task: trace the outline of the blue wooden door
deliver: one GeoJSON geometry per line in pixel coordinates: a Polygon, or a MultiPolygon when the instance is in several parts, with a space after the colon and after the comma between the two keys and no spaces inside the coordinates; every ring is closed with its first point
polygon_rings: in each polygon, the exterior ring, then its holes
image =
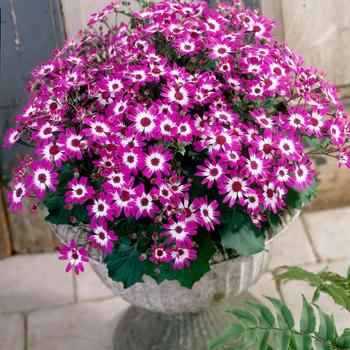
{"type": "MultiPolygon", "coordinates": [[[[25,85],[29,78],[32,68],[40,63],[41,61],[49,58],[53,49],[61,45],[64,40],[64,33],[62,16],[60,6],[60,0],[0,0],[1,18],[1,49],[0,62],[1,66],[0,87],[0,131],[1,143],[4,132],[11,124],[11,120],[13,116],[20,112],[27,99],[25,89],[25,85]]],[[[6,169],[12,165],[16,153],[22,151],[19,146],[15,150],[8,152],[8,150],[1,150],[0,155],[0,168],[4,170],[3,175],[7,173],[6,169]]]]}

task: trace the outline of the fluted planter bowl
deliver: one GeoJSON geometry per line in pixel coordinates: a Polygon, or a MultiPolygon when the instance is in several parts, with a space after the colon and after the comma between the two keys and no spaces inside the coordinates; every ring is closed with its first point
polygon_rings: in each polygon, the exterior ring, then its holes
{"type": "MultiPolygon", "coordinates": [[[[164,281],[158,285],[150,276],[144,276],[144,282],[137,283],[129,288],[124,290],[122,283],[113,281],[108,275],[106,264],[102,260],[97,251],[93,251],[90,261],[91,266],[106,285],[111,288],[115,295],[120,296],[127,301],[136,306],[156,312],[167,313],[194,313],[217,305],[225,300],[239,295],[255,283],[266,269],[274,249],[276,242],[292,222],[300,213],[296,212],[292,215],[287,215],[284,219],[284,223],[280,228],[279,232],[266,242],[265,250],[249,257],[239,257],[223,261],[223,257],[214,256],[211,263],[211,270],[195,283],[192,289],[188,289],[180,285],[178,281],[164,281]]],[[[78,243],[84,240],[86,233],[82,228],[62,225],[53,225],[54,231],[63,243],[68,243],[74,237],[78,243]]]]}

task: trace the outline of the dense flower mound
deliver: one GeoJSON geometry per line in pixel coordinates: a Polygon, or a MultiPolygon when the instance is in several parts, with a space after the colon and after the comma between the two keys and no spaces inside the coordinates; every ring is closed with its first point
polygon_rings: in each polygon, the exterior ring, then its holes
{"type": "Polygon", "coordinates": [[[264,241],[277,227],[286,210],[299,207],[311,197],[316,186],[310,156],[322,153],[336,157],[340,164],[350,166],[350,154],[347,144],[350,134],[349,121],[332,85],[326,82],[314,68],[306,68],[302,59],[285,45],[277,43],[272,36],[274,22],[240,6],[237,2],[219,4],[214,11],[204,2],[183,2],[166,0],[135,13],[128,12],[119,1],[112,3],[101,12],[93,14],[89,23],[90,29],[81,33],[77,41],[67,41],[64,47],[55,51],[52,59],[35,69],[29,86],[32,95],[22,114],[16,117],[16,126],[8,131],[5,147],[18,142],[34,146],[34,155],[26,156],[15,172],[12,190],[8,196],[13,210],[21,209],[23,197],[37,197],[49,210],[48,221],[58,224],[82,225],[88,228],[87,247],[79,246],[73,241],[59,250],[78,274],[83,268],[82,263],[88,260],[88,246],[100,247],[108,265],[111,277],[127,286],[141,280],[145,273],[160,281],[166,278],[179,280],[183,285],[190,286],[209,269],[209,260],[217,250],[228,249],[232,254],[249,255],[264,249],[264,241]],[[132,17],[129,23],[111,27],[107,19],[113,14],[123,13],[132,17]]]}

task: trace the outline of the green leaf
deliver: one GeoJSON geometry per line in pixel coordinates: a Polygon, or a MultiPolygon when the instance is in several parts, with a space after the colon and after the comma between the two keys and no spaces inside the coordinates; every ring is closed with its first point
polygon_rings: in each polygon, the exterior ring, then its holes
{"type": "Polygon", "coordinates": [[[128,288],[138,282],[143,281],[143,276],[145,272],[145,263],[139,260],[140,253],[137,248],[137,244],[131,245],[130,239],[126,237],[122,237],[120,240],[120,244],[116,245],[113,254],[108,254],[105,259],[108,271],[108,275],[113,281],[122,282],[124,287],[124,288],[128,288]]]}
{"type": "Polygon", "coordinates": [[[337,347],[341,349],[345,349],[349,350],[350,348],[350,329],[345,329],[343,333],[334,343],[337,347]]]}
{"type": "Polygon", "coordinates": [[[257,331],[256,329],[257,341],[257,349],[262,350],[266,350],[268,346],[268,342],[270,333],[270,330],[268,330],[258,329],[257,331]]]}
{"type": "Polygon", "coordinates": [[[296,349],[299,350],[311,350],[312,348],[312,339],[310,335],[311,334],[303,334],[301,335],[297,334],[295,335],[296,349]]]}
{"type": "Polygon", "coordinates": [[[324,342],[316,341],[315,342],[316,350],[332,350],[334,349],[331,342],[329,341],[324,342]]]}
{"type": "Polygon", "coordinates": [[[316,323],[316,319],[314,311],[312,306],[309,304],[304,296],[302,296],[303,300],[303,306],[300,323],[300,331],[306,333],[312,333],[315,331],[316,323]]]}
{"type": "Polygon", "coordinates": [[[208,350],[214,350],[224,346],[225,345],[234,341],[238,341],[242,335],[244,331],[244,327],[242,325],[238,324],[234,324],[230,326],[220,334],[220,336],[213,341],[210,346],[208,350]]]}
{"type": "Polygon", "coordinates": [[[86,206],[80,205],[76,205],[73,210],[73,214],[77,221],[83,223],[89,223],[90,220],[86,206]]]}
{"type": "Polygon", "coordinates": [[[308,282],[313,286],[319,287],[322,283],[322,279],[316,274],[295,266],[291,267],[287,266],[282,266],[281,269],[285,271],[277,274],[275,278],[277,281],[286,282],[292,280],[302,280],[308,282]]]}
{"type": "Polygon", "coordinates": [[[294,326],[294,319],[292,314],[288,307],[284,304],[278,299],[271,297],[266,297],[266,299],[270,301],[274,307],[277,313],[277,317],[280,329],[292,329],[294,326]]]}
{"type": "Polygon", "coordinates": [[[326,293],[333,298],[334,302],[339,305],[342,306],[347,309],[350,310],[350,297],[346,289],[342,286],[335,283],[331,283],[329,284],[323,284],[320,288],[321,291],[326,293]]]}
{"type": "Polygon", "coordinates": [[[282,331],[275,331],[275,333],[274,333],[277,346],[278,350],[287,350],[289,349],[290,339],[290,331],[288,330],[284,330],[282,331]]]}
{"type": "Polygon", "coordinates": [[[244,350],[250,348],[251,348],[251,346],[255,344],[256,340],[256,330],[254,329],[252,330],[247,330],[244,332],[244,336],[243,340],[239,346],[235,346],[234,350],[244,350]]]}
{"type": "Polygon", "coordinates": [[[244,256],[249,256],[257,253],[264,250],[265,244],[265,239],[263,234],[261,230],[256,227],[253,223],[244,223],[241,227],[234,231],[232,231],[230,225],[225,225],[221,233],[221,242],[224,248],[229,249],[235,249],[239,255],[244,256]]]}
{"type": "Polygon", "coordinates": [[[258,326],[257,325],[257,320],[255,316],[251,312],[244,310],[240,309],[237,309],[233,310],[228,310],[227,313],[229,313],[233,315],[247,326],[250,327],[258,326]]]}
{"type": "Polygon", "coordinates": [[[70,220],[69,219],[71,215],[71,211],[66,209],[62,209],[64,208],[57,210],[49,210],[49,214],[45,217],[45,220],[53,224],[60,225],[67,225],[71,224],[70,220]]]}
{"type": "Polygon", "coordinates": [[[274,230],[276,230],[279,226],[281,222],[280,215],[271,212],[267,212],[268,221],[270,225],[273,229],[274,230]]]}
{"type": "Polygon", "coordinates": [[[333,341],[336,335],[336,331],[335,324],[333,318],[329,315],[323,312],[321,308],[317,305],[316,306],[318,310],[320,319],[319,330],[317,334],[320,339],[325,340],[333,341]]]}
{"type": "Polygon", "coordinates": [[[264,305],[249,301],[247,301],[246,304],[252,307],[258,311],[258,315],[260,323],[261,326],[266,327],[274,327],[275,323],[275,318],[271,311],[270,311],[268,307],[264,306],[264,305]]]}

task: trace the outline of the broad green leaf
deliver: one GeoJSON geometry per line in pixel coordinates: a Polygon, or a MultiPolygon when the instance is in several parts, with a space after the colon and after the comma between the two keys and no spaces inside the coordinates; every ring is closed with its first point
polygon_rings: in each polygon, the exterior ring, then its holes
{"type": "Polygon", "coordinates": [[[288,307],[284,304],[278,299],[271,297],[266,297],[266,299],[270,301],[273,305],[277,313],[277,317],[280,329],[292,329],[294,326],[294,319],[292,314],[288,307]]]}
{"type": "Polygon", "coordinates": [[[108,271],[108,275],[113,281],[122,282],[124,287],[124,288],[128,288],[138,282],[143,281],[143,276],[145,272],[145,262],[139,260],[140,253],[137,248],[136,244],[132,245],[129,238],[123,237],[120,240],[120,244],[116,245],[116,246],[112,254],[108,254],[105,259],[108,271]]]}
{"type": "Polygon", "coordinates": [[[278,350],[287,350],[289,349],[290,339],[290,331],[288,330],[285,330],[281,331],[274,331],[275,339],[278,350]]]}
{"type": "Polygon", "coordinates": [[[76,205],[73,210],[73,214],[77,221],[81,223],[89,223],[90,220],[86,206],[80,205],[76,205]]]}
{"type": "Polygon", "coordinates": [[[256,303],[249,301],[247,301],[246,304],[258,310],[258,316],[260,323],[261,326],[266,327],[274,327],[275,323],[275,318],[269,308],[261,304],[256,303]]]}
{"type": "Polygon", "coordinates": [[[238,324],[233,324],[224,330],[219,336],[219,337],[214,340],[210,345],[208,350],[213,350],[218,349],[232,342],[237,341],[240,339],[244,331],[244,327],[242,325],[238,324]]]}
{"type": "Polygon", "coordinates": [[[227,312],[233,315],[242,322],[249,327],[252,327],[257,326],[257,320],[255,316],[251,312],[244,310],[240,309],[236,309],[234,310],[228,310],[227,312]]]}
{"type": "Polygon", "coordinates": [[[316,319],[313,307],[308,303],[304,296],[303,297],[303,306],[300,323],[300,331],[303,332],[308,333],[312,333],[315,331],[316,323],[316,319]]]}
{"type": "Polygon", "coordinates": [[[319,326],[319,330],[317,334],[320,339],[325,340],[333,341],[336,335],[336,331],[335,324],[333,318],[329,315],[323,312],[321,308],[317,305],[315,306],[317,307],[319,314],[319,318],[320,322],[319,326]]]}
{"type": "Polygon", "coordinates": [[[265,239],[263,234],[261,230],[256,227],[253,223],[244,223],[241,227],[234,231],[226,224],[221,232],[221,242],[224,248],[229,249],[235,249],[239,255],[244,256],[249,256],[257,253],[263,250],[265,246],[265,239]]]}
{"type": "Polygon", "coordinates": [[[310,335],[308,334],[303,334],[301,335],[297,334],[293,337],[295,338],[296,348],[298,350],[311,350],[312,348],[312,339],[310,335]]]}
{"type": "Polygon", "coordinates": [[[45,220],[53,224],[60,225],[67,225],[71,224],[70,220],[69,219],[71,215],[71,211],[63,208],[62,208],[58,210],[49,210],[49,214],[45,217],[45,220]]]}

